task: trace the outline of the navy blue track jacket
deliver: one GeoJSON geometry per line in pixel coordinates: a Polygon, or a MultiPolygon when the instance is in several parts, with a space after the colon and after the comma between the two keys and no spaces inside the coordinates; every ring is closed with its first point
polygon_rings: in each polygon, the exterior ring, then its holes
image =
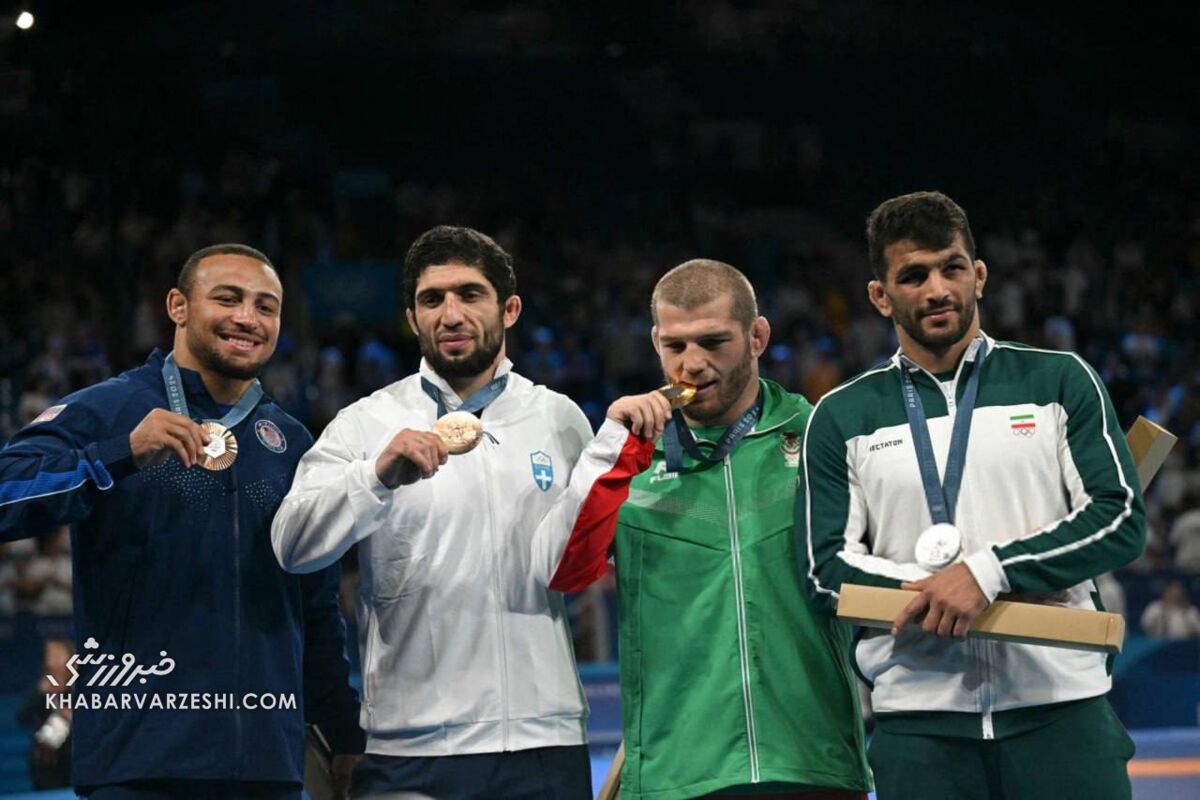
{"type": "MultiPolygon", "coordinates": [[[[304,577],[286,574],[275,560],[270,541],[271,520],[288,489],[300,457],[313,444],[310,433],[266,396],[234,430],[238,445],[237,461],[223,472],[184,468],[176,457],[139,472],[130,453],[129,434],[152,409],[169,407],[160,370],[165,356],[156,350],[145,365],[67,397],[17,434],[0,453],[0,539],[9,540],[43,534],[65,523],[72,523],[75,630],[79,654],[111,654],[115,657],[97,666],[78,667],[73,730],[73,782],[84,787],[153,777],[300,782],[303,774],[304,720],[318,724],[337,753],[361,753],[365,741],[358,723],[358,698],[348,684],[349,665],[344,656],[345,625],[337,603],[338,565],[304,577]],[[144,674],[127,686],[85,685],[129,652],[139,667],[157,667],[162,674],[144,674]]],[[[180,368],[190,414],[196,419],[219,419],[222,415],[196,372],[180,368]]]]}

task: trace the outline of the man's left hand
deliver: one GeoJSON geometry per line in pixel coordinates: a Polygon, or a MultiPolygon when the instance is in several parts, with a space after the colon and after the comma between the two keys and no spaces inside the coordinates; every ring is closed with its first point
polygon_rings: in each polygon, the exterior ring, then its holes
{"type": "Polygon", "coordinates": [[[333,797],[343,800],[348,799],[352,774],[360,758],[359,755],[342,754],[333,756],[330,766],[330,774],[333,797]]]}
{"type": "Polygon", "coordinates": [[[891,631],[895,636],[910,622],[925,613],[921,626],[924,632],[942,637],[951,636],[965,638],[971,623],[977,615],[987,607],[988,601],[966,564],[958,563],[944,569],[929,577],[918,581],[901,583],[901,589],[920,592],[894,620],[891,631]]]}

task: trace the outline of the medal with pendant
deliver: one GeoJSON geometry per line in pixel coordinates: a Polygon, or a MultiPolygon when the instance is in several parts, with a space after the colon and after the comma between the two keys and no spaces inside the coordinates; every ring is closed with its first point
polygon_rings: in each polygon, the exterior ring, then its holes
{"type": "MultiPolygon", "coordinates": [[[[238,455],[238,442],[232,429],[249,415],[257,405],[264,393],[260,383],[256,379],[239,399],[232,409],[219,420],[206,420],[199,423],[209,436],[209,443],[203,447],[201,456],[197,464],[208,471],[223,471],[233,465],[238,455]]],[[[172,352],[166,356],[161,370],[171,412],[190,417],[179,369],[172,352]]]]}
{"type": "Polygon", "coordinates": [[[943,478],[939,477],[924,409],[909,372],[918,368],[902,356],[901,380],[907,416],[920,471],[925,498],[933,524],[919,535],[914,546],[914,559],[921,568],[929,572],[937,572],[958,560],[963,552],[963,535],[953,522],[964,470],[972,416],[977,396],[981,370],[987,354],[987,341],[981,338],[978,347],[964,356],[973,364],[953,425],[943,478]]]}
{"type": "Polygon", "coordinates": [[[237,458],[238,450],[238,444],[233,432],[217,421],[213,420],[202,422],[201,426],[210,436],[210,442],[203,448],[201,457],[197,463],[203,468],[212,471],[222,471],[231,466],[237,458]]]}

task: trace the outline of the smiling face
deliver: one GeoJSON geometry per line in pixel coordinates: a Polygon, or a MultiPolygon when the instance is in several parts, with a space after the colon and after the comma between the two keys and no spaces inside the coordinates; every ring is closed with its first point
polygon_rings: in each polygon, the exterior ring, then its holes
{"type": "Polygon", "coordinates": [[[167,300],[169,317],[176,323],[175,350],[180,365],[210,372],[225,379],[248,380],[256,377],[275,350],[281,319],[282,288],[277,275],[271,267],[253,258],[235,254],[219,254],[204,258],[198,265],[187,297],[178,289],[172,289],[167,300]]]}
{"type": "Polygon", "coordinates": [[[732,316],[732,298],[726,293],[709,302],[688,310],[661,301],[657,307],[658,324],[652,329],[652,338],[668,382],[683,381],[697,386],[695,398],[684,410],[685,417],[703,426],[731,425],[754,402],[758,391],[758,370],[757,359],[766,348],[770,330],[764,317],[756,317],[748,328],[732,316]]]}
{"type": "Polygon", "coordinates": [[[902,350],[922,366],[937,369],[953,367],[954,363],[942,364],[948,357],[956,363],[958,354],[979,332],[977,301],[982,298],[987,276],[986,265],[980,260],[972,260],[962,235],[957,233],[950,246],[940,250],[925,249],[910,239],[888,245],[884,251],[887,267],[886,281],[872,280],[868,287],[869,297],[879,312],[893,320],[902,350]]]}
{"type": "Polygon", "coordinates": [[[473,378],[492,368],[504,358],[506,330],[516,322],[521,306],[519,297],[512,295],[502,305],[495,289],[479,268],[456,263],[429,266],[422,271],[416,282],[414,307],[407,311],[408,322],[418,336],[421,352],[435,372],[448,380],[473,378]]]}

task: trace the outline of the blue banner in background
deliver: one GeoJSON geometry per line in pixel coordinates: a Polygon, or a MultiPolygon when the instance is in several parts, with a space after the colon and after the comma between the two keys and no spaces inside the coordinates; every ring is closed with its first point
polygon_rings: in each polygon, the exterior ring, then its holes
{"type": "Polygon", "coordinates": [[[350,319],[362,324],[390,326],[402,319],[402,306],[399,300],[400,263],[389,260],[358,260],[311,263],[302,267],[302,279],[312,321],[319,325],[331,324],[340,320],[350,319]]]}

